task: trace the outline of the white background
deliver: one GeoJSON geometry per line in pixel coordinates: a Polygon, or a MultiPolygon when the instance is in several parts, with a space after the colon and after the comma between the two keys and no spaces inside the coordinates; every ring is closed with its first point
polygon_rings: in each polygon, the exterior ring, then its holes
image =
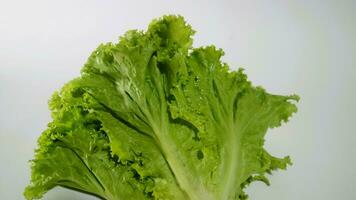
{"type": "MultiPolygon", "coordinates": [[[[273,154],[280,156],[291,155],[294,165],[286,171],[277,172],[271,177],[272,187],[266,187],[261,183],[255,183],[247,190],[252,200],[356,200],[355,182],[356,178],[356,142],[355,121],[356,73],[355,67],[356,45],[356,1],[299,0],[251,1],[189,1],[179,0],[141,1],[69,0],[55,1],[43,0],[21,1],[17,0],[9,1],[0,0],[0,200],[21,200],[23,189],[29,181],[30,174],[28,160],[32,158],[37,138],[50,120],[50,115],[47,105],[47,101],[53,92],[58,89],[66,82],[79,75],[80,70],[90,53],[102,42],[114,41],[128,29],[145,29],[151,19],[167,14],[182,14],[197,32],[194,38],[194,46],[213,44],[224,49],[226,53],[224,60],[233,68],[244,67],[250,79],[256,85],[261,85],[270,92],[280,94],[296,93],[300,95],[299,111],[288,124],[268,132],[266,148],[273,154]]],[[[81,200],[94,198],[63,189],[57,189],[48,193],[44,199],[49,200],[81,200]]]]}

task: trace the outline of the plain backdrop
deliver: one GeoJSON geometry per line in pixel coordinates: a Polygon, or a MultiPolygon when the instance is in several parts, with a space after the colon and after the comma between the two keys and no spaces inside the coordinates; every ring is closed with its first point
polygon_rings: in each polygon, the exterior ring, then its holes
{"type": "MultiPolygon", "coordinates": [[[[223,59],[234,69],[241,67],[245,68],[249,78],[255,85],[262,85],[268,92],[285,95],[295,93],[301,96],[298,113],[294,115],[290,122],[277,129],[269,130],[266,140],[266,148],[273,154],[278,156],[291,155],[294,165],[286,171],[275,172],[270,178],[272,185],[267,187],[261,183],[254,183],[247,189],[251,200],[349,200],[356,199],[356,148],[355,116],[356,80],[356,23],[356,1],[301,0],[249,1],[208,0],[202,1],[171,0],[145,1],[128,0],[124,1],[90,0],[32,1],[0,0],[0,200],[21,200],[24,187],[29,183],[30,171],[28,161],[32,158],[37,139],[50,120],[47,102],[52,93],[68,81],[79,75],[80,70],[89,55],[100,43],[114,41],[128,29],[145,29],[151,20],[164,14],[182,14],[197,32],[194,38],[194,46],[213,44],[227,52],[223,59]]],[[[64,189],[58,188],[46,194],[44,200],[86,200],[95,198],[64,189]]]]}

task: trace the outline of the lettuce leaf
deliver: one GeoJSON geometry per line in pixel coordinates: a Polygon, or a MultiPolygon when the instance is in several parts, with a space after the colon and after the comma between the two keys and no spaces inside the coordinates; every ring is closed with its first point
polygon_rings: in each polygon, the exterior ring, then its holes
{"type": "Polygon", "coordinates": [[[252,86],[242,69],[231,71],[226,63],[221,62],[223,51],[212,46],[192,48],[192,36],[194,32],[181,16],[169,15],[153,21],[146,32],[133,30],[122,36],[117,44],[109,43],[100,45],[92,54],[83,68],[80,76],[66,84],[61,91],[55,93],[49,103],[53,120],[39,138],[35,159],[31,161],[32,169],[31,181],[24,194],[27,199],[39,199],[48,191],[56,186],[60,186],[91,194],[103,199],[114,200],[164,199],[173,200],[242,200],[248,198],[243,189],[253,181],[262,181],[269,184],[266,174],[278,169],[285,169],[291,162],[289,157],[279,158],[270,155],[263,147],[264,137],[268,129],[279,126],[298,110],[293,103],[299,99],[297,95],[285,96],[269,94],[262,88],[252,86]]]}

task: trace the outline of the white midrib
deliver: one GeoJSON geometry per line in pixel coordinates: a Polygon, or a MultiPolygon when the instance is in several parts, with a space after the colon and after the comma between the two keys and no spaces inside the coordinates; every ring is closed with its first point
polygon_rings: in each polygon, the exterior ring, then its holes
{"type": "MultiPolygon", "coordinates": [[[[156,142],[165,158],[172,172],[176,179],[179,186],[186,194],[189,198],[189,200],[229,200],[233,192],[236,192],[236,183],[241,177],[241,171],[238,170],[238,165],[241,157],[240,152],[241,131],[238,133],[235,131],[240,129],[234,125],[235,123],[231,122],[226,132],[227,133],[226,140],[227,142],[225,151],[228,153],[224,158],[224,162],[222,184],[223,191],[217,196],[205,188],[201,180],[197,179],[196,175],[191,174],[191,169],[186,167],[179,157],[179,151],[175,144],[169,136],[169,128],[164,126],[156,127],[152,126],[156,142]]],[[[170,123],[162,123],[166,125],[170,123]]]]}
{"type": "MultiPolygon", "coordinates": [[[[225,152],[228,154],[224,157],[224,165],[223,169],[224,177],[222,182],[222,186],[223,190],[220,196],[219,200],[227,200],[230,198],[231,192],[235,192],[236,188],[236,182],[239,178],[238,166],[240,154],[239,149],[240,151],[240,135],[232,130],[236,130],[234,128],[230,128],[227,132],[227,140],[225,152]]],[[[232,122],[230,127],[234,127],[232,122]]]]}
{"type": "Polygon", "coordinates": [[[177,181],[179,186],[186,194],[190,200],[215,200],[209,191],[207,191],[203,184],[194,175],[190,173],[190,169],[186,167],[179,157],[179,152],[174,142],[168,137],[169,133],[167,128],[163,128],[154,130],[157,137],[156,141],[160,147],[163,154],[165,158],[168,163],[171,170],[177,181]]]}
{"type": "MultiPolygon", "coordinates": [[[[242,138],[241,138],[243,134],[250,124],[254,121],[257,116],[257,115],[252,116],[241,128],[240,125],[242,123],[234,122],[236,123],[231,122],[230,124],[232,128],[231,127],[229,131],[226,131],[231,135],[228,135],[229,140],[228,141],[228,146],[231,152],[230,156],[229,154],[229,159],[225,160],[227,163],[230,159],[232,163],[231,165],[227,165],[226,173],[225,174],[227,175],[226,180],[224,186],[223,185],[224,190],[222,193],[221,200],[227,200],[230,198],[229,196],[231,192],[236,190],[236,182],[241,183],[242,183],[242,174],[244,174],[244,169],[242,161],[242,156],[240,151],[241,149],[241,142],[242,138]],[[241,165],[238,167],[239,163],[241,165]]],[[[233,117],[230,118],[233,119],[233,117]]]]}

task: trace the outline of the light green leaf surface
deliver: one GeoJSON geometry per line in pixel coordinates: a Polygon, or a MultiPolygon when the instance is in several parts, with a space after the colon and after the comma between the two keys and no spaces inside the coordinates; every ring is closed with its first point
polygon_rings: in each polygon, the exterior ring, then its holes
{"type": "Polygon", "coordinates": [[[252,86],[242,69],[230,72],[228,65],[220,61],[223,52],[213,46],[201,48],[192,48],[192,36],[194,32],[181,16],[165,16],[152,22],[146,32],[128,31],[117,44],[109,43],[101,45],[93,52],[82,70],[81,76],[65,85],[59,93],[55,93],[50,102],[53,120],[40,138],[35,158],[32,162],[32,173],[31,182],[24,192],[27,199],[39,199],[52,187],[61,186],[92,194],[104,199],[113,200],[165,199],[170,200],[237,200],[248,199],[243,189],[253,181],[261,181],[270,184],[265,174],[277,169],[285,169],[291,162],[289,157],[277,158],[269,154],[263,147],[264,137],[268,129],[280,126],[282,122],[287,120],[297,109],[293,102],[298,100],[297,96],[283,96],[269,94],[261,88],[252,86]]]}

